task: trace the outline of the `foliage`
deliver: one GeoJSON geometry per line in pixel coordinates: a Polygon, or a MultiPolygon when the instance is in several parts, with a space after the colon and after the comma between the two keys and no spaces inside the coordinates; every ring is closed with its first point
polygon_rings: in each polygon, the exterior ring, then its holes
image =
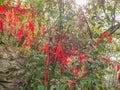
{"type": "Polygon", "coordinates": [[[81,7],[76,11],[74,0],[34,0],[21,2],[18,0],[17,3],[15,1],[5,2],[1,1],[0,12],[0,27],[1,41],[8,45],[12,45],[16,47],[22,51],[24,55],[29,55],[29,61],[26,67],[27,67],[26,78],[28,78],[28,82],[20,85],[22,90],[31,90],[29,89],[36,90],[108,90],[112,88],[115,89],[119,88],[119,80],[120,80],[119,70],[120,69],[116,70],[116,66],[120,64],[116,61],[112,61],[110,55],[116,53],[118,48],[116,48],[116,42],[112,39],[117,39],[118,30],[120,26],[116,18],[116,14],[119,10],[118,6],[119,6],[117,1],[111,0],[106,1],[104,0],[90,0],[85,7],[81,7]],[[113,80],[109,79],[114,76],[113,80]],[[107,30],[103,30],[107,28],[105,27],[109,28],[107,30]],[[115,49],[110,48],[114,46],[115,49]]]}

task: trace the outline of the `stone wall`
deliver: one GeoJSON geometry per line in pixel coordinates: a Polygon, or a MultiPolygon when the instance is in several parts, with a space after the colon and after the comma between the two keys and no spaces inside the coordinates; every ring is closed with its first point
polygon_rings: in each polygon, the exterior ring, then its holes
{"type": "Polygon", "coordinates": [[[8,47],[4,45],[0,45],[0,90],[19,90],[19,86],[18,84],[25,82],[25,80],[24,75],[26,71],[25,66],[25,58],[20,55],[18,51],[14,48],[12,47],[8,47]]]}

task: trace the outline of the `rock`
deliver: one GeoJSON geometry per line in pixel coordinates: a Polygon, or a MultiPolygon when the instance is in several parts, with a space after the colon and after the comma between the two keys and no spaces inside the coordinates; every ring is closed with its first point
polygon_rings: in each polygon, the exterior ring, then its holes
{"type": "Polygon", "coordinates": [[[1,46],[0,44],[0,90],[19,90],[18,87],[19,87],[18,85],[19,83],[23,83],[23,80],[25,80],[24,77],[25,71],[26,73],[25,64],[25,58],[22,58],[19,53],[15,48],[11,47],[1,46]]]}

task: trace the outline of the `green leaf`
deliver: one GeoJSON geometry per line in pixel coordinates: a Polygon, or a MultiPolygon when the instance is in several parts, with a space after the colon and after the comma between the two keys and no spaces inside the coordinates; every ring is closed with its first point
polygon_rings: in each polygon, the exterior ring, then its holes
{"type": "Polygon", "coordinates": [[[38,90],[44,90],[44,85],[38,85],[38,90]]]}
{"type": "Polygon", "coordinates": [[[54,85],[52,85],[50,89],[51,90],[53,90],[57,87],[54,85]]]}
{"type": "Polygon", "coordinates": [[[0,6],[4,1],[5,0],[0,0],[0,6]]]}
{"type": "Polygon", "coordinates": [[[64,85],[61,85],[60,89],[61,87],[61,90],[66,90],[66,87],[69,85],[66,84],[62,84],[64,85]]]}

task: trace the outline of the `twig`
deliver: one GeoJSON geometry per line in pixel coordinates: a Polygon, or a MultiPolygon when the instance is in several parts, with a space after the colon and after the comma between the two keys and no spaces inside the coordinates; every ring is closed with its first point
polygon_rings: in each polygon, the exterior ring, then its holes
{"type": "Polygon", "coordinates": [[[89,25],[86,17],[82,8],[81,6],[81,10],[84,18],[87,25],[87,29],[91,39],[93,40],[92,33],[89,25]]]}

